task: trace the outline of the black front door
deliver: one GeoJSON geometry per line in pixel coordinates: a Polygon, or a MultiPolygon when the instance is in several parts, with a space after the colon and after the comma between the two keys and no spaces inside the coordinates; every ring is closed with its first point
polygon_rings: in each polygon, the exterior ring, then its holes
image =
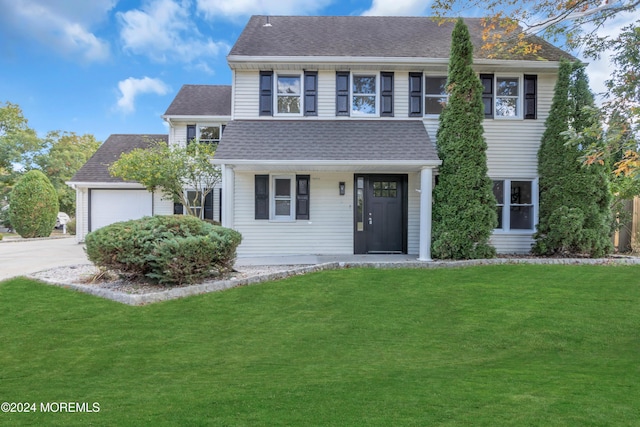
{"type": "Polygon", "coordinates": [[[407,253],[407,175],[355,175],[355,191],[354,250],[355,254],[378,253],[407,253]]]}

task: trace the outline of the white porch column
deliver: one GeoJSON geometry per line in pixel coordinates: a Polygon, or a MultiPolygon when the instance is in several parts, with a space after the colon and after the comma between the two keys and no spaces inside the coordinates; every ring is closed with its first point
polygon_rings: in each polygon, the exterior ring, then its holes
{"type": "Polygon", "coordinates": [[[419,261],[432,261],[431,257],[432,215],[432,198],[433,176],[433,168],[429,167],[423,167],[420,174],[420,218],[419,241],[419,261]]]}
{"type": "Polygon", "coordinates": [[[233,228],[234,224],[234,188],[235,174],[232,166],[223,164],[221,165],[222,177],[222,222],[221,220],[222,226],[229,228],[233,228]]]}

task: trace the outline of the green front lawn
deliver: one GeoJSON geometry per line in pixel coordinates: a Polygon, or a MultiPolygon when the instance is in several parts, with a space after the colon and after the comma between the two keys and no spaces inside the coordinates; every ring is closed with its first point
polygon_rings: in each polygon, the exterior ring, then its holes
{"type": "Polygon", "coordinates": [[[0,425],[198,425],[467,426],[574,426],[638,425],[640,413],[640,267],[508,265],[436,270],[390,270],[356,269],[324,272],[143,307],[132,307],[24,279],[0,282],[0,402],[99,402],[100,413],[0,413],[0,425]]]}

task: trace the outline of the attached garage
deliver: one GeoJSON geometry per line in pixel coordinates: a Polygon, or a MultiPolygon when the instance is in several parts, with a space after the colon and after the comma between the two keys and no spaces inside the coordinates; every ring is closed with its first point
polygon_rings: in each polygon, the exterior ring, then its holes
{"type": "Polygon", "coordinates": [[[146,190],[130,189],[90,189],[89,196],[89,231],[92,231],[115,222],[136,219],[153,214],[153,195],[146,190]]]}

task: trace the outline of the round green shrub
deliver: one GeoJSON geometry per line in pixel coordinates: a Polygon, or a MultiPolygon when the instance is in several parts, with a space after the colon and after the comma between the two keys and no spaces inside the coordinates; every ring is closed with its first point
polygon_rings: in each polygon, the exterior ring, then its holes
{"type": "Polygon", "coordinates": [[[41,172],[37,170],[31,170],[25,174],[18,180],[10,194],[9,219],[12,226],[19,235],[25,238],[48,237],[51,233],[55,225],[59,207],[57,192],[47,177],[41,172]]]}
{"type": "Polygon", "coordinates": [[[214,273],[225,272],[232,268],[236,253],[236,249],[241,240],[241,235],[236,231],[208,223],[192,216],[174,215],[149,217],[111,224],[88,234],[85,239],[88,259],[97,266],[125,273],[135,278],[167,285],[177,285],[200,282],[214,273]]]}
{"type": "Polygon", "coordinates": [[[76,220],[77,219],[73,218],[67,222],[66,225],[66,231],[71,235],[75,235],[76,233],[76,220]]]}

